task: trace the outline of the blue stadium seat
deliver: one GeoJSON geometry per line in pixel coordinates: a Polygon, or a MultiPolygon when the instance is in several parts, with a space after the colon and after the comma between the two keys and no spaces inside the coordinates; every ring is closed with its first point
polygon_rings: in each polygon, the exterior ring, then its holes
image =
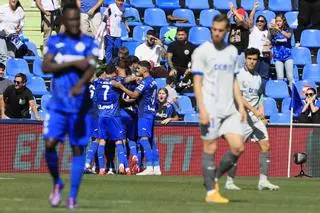
{"type": "Polygon", "coordinates": [[[293,76],[295,81],[299,81],[300,80],[298,68],[295,64],[294,66],[293,72],[293,76]]]}
{"type": "Polygon", "coordinates": [[[320,64],[320,48],[317,53],[317,63],[320,64]]]}
{"type": "Polygon", "coordinates": [[[198,114],[194,113],[188,113],[184,115],[184,121],[187,122],[199,122],[198,114]]]}
{"type": "Polygon", "coordinates": [[[300,42],[301,46],[306,47],[320,47],[320,30],[304,30],[301,35],[301,39],[300,42]]]}
{"type": "Polygon", "coordinates": [[[184,18],[188,19],[188,22],[186,23],[174,23],[175,26],[180,27],[191,27],[196,26],[195,17],[193,11],[189,9],[175,9],[172,14],[172,15],[180,18],[184,18]]]}
{"type": "Polygon", "coordinates": [[[305,94],[304,94],[307,88],[312,87],[315,89],[316,89],[316,85],[314,81],[307,79],[308,80],[303,80],[296,82],[295,83],[295,84],[300,96],[300,98],[304,99],[305,98],[305,94]]]}
{"type": "Polygon", "coordinates": [[[291,0],[269,0],[269,9],[273,11],[292,11],[292,5],[291,0]]]}
{"type": "Polygon", "coordinates": [[[181,111],[179,111],[179,114],[184,114],[182,115],[189,113],[194,113],[195,111],[192,106],[192,104],[190,98],[186,96],[179,96],[178,99],[178,103],[181,109],[181,111]]]}
{"type": "Polygon", "coordinates": [[[291,12],[287,12],[286,11],[285,16],[287,20],[287,22],[290,27],[290,28],[295,29],[297,29],[298,23],[298,13],[300,12],[294,11],[289,11],[291,12]]]}
{"type": "Polygon", "coordinates": [[[47,94],[48,92],[45,85],[45,80],[44,82],[43,78],[36,76],[34,76],[30,78],[29,79],[27,82],[27,86],[32,92],[34,96],[41,96],[47,94]]]}
{"type": "Polygon", "coordinates": [[[130,0],[130,3],[133,7],[138,8],[151,8],[155,7],[155,6],[152,1],[153,0],[130,0]]]}
{"type": "Polygon", "coordinates": [[[100,7],[100,13],[102,14],[106,11],[107,7],[100,7]]]}
{"type": "Polygon", "coordinates": [[[166,78],[155,78],[156,84],[157,82],[158,89],[163,88],[166,86],[166,78]]]}
{"type": "Polygon", "coordinates": [[[294,47],[292,50],[292,57],[294,61],[294,64],[301,65],[311,64],[312,63],[311,58],[311,53],[309,49],[304,47],[294,47]]]}
{"type": "Polygon", "coordinates": [[[124,41],[126,42],[122,42],[122,46],[127,47],[129,51],[129,55],[134,55],[136,47],[140,44],[140,43],[136,41],[124,41]]]}
{"type": "Polygon", "coordinates": [[[133,26],[142,25],[142,24],[141,20],[140,15],[137,9],[132,7],[127,7],[129,8],[125,8],[124,15],[124,16],[126,19],[129,26],[133,26]]]}
{"type": "Polygon", "coordinates": [[[272,98],[268,97],[264,97],[263,101],[264,109],[265,116],[270,116],[271,114],[278,113],[277,105],[275,100],[272,98]]]}
{"type": "Polygon", "coordinates": [[[7,75],[14,76],[18,73],[23,73],[27,75],[28,76],[32,76],[32,75],[29,70],[28,64],[27,64],[26,60],[22,59],[8,59],[6,69],[7,75]]]}
{"type": "Polygon", "coordinates": [[[47,111],[47,106],[52,96],[50,96],[52,95],[48,93],[48,94],[43,95],[41,98],[41,108],[43,111],[47,111]]]}
{"type": "Polygon", "coordinates": [[[320,64],[308,64],[304,67],[302,77],[303,80],[311,80],[315,82],[316,83],[320,83],[320,64]]]}
{"type": "Polygon", "coordinates": [[[219,10],[228,10],[230,9],[229,4],[229,2],[232,2],[236,7],[236,0],[213,0],[214,5],[214,9],[215,8],[219,10]]]}
{"type": "Polygon", "coordinates": [[[147,31],[152,30],[153,28],[149,26],[142,25],[140,26],[135,26],[133,30],[133,39],[134,41],[143,42],[147,39],[146,38],[147,31]]]}
{"type": "Polygon", "coordinates": [[[115,3],[115,0],[104,0],[104,5],[107,6],[113,3],[115,3]]]}
{"type": "Polygon", "coordinates": [[[121,40],[124,41],[131,39],[129,37],[129,36],[128,32],[126,28],[126,26],[122,21],[121,23],[121,40]]]}
{"type": "Polygon", "coordinates": [[[192,44],[198,45],[206,41],[211,41],[211,34],[209,29],[205,27],[192,27],[189,32],[189,36],[188,38],[189,42],[194,43],[192,44]]]}
{"type": "MultiPolygon", "coordinates": [[[[282,100],[281,108],[281,112],[284,113],[290,113],[290,109],[291,97],[289,97],[282,100]]],[[[299,115],[295,114],[294,113],[294,117],[296,117],[299,115]]]]}
{"type": "Polygon", "coordinates": [[[160,28],[160,32],[159,36],[160,40],[164,41],[165,44],[168,44],[172,42],[173,41],[175,41],[175,35],[173,36],[174,35],[168,36],[166,36],[166,33],[171,30],[174,30],[176,33],[177,27],[173,26],[164,26],[160,28]]]}
{"type": "Polygon", "coordinates": [[[217,10],[213,9],[208,9],[206,10],[202,10],[200,13],[200,25],[204,27],[211,27],[212,25],[213,20],[216,15],[220,14],[221,13],[217,10]]]}
{"type": "Polygon", "coordinates": [[[46,79],[52,78],[52,74],[44,74],[42,68],[42,62],[43,62],[42,58],[38,57],[34,60],[33,65],[33,73],[36,77],[37,76],[44,78],[48,78],[46,79]]]}
{"type": "MultiPolygon", "coordinates": [[[[253,9],[254,3],[257,1],[255,0],[242,0],[241,2],[241,6],[246,10],[251,11],[253,9]]],[[[258,0],[259,4],[258,10],[264,10],[265,8],[264,9],[264,4],[263,0],[258,0]]]]}
{"type": "Polygon", "coordinates": [[[264,16],[267,20],[268,24],[269,25],[272,19],[275,19],[276,15],[273,11],[268,10],[264,10],[262,11],[257,11],[254,18],[255,24],[256,22],[256,20],[259,15],[260,15],[264,16]]]}
{"type": "Polygon", "coordinates": [[[280,99],[284,98],[289,97],[288,87],[286,82],[282,80],[268,80],[266,84],[265,92],[268,97],[271,97],[276,99],[280,99]]]}
{"type": "Polygon", "coordinates": [[[35,56],[39,56],[38,52],[37,47],[33,42],[29,41],[25,42],[25,43],[29,50],[31,50],[34,54],[35,56]]]}
{"type": "Polygon", "coordinates": [[[144,23],[151,26],[162,27],[160,26],[165,26],[169,25],[167,21],[165,12],[162,9],[158,8],[147,8],[144,12],[144,23]]]}
{"type": "Polygon", "coordinates": [[[208,0],[185,0],[185,4],[187,8],[192,9],[197,9],[195,10],[200,9],[198,10],[203,9],[209,9],[209,7],[208,0]]]}
{"type": "Polygon", "coordinates": [[[290,113],[288,112],[286,113],[275,113],[270,116],[270,123],[276,123],[285,124],[289,124],[291,119],[290,113]]]}
{"type": "Polygon", "coordinates": [[[157,7],[165,9],[175,9],[180,8],[179,0],[156,0],[156,3],[157,7]]]}

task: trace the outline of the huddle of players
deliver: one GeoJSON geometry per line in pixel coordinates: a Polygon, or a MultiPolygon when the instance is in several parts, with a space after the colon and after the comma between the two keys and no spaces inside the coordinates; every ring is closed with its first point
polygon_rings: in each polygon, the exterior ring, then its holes
{"type": "Polygon", "coordinates": [[[95,172],[91,169],[97,152],[98,159],[99,175],[114,174],[115,167],[114,164],[115,151],[119,164],[118,170],[120,174],[133,175],[131,174],[144,175],[161,175],[159,160],[159,152],[153,139],[154,122],[156,111],[156,104],[157,84],[149,73],[151,66],[148,61],[139,61],[137,67],[137,73],[133,74],[129,73],[125,70],[110,64],[91,82],[90,89],[91,97],[93,101],[93,106],[91,114],[91,123],[92,129],[91,133],[92,141],[91,145],[87,152],[85,168],[86,172],[95,172]],[[144,156],[146,161],[145,170],[142,172],[142,164],[144,156]],[[105,160],[107,158],[107,167],[105,160]]]}

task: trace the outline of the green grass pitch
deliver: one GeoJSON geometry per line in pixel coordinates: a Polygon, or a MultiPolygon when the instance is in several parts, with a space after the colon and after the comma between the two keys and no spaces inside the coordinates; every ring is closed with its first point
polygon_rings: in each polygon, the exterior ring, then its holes
{"type": "MultiPolygon", "coordinates": [[[[105,212],[120,213],[124,212],[133,213],[143,212],[150,213],[193,213],[212,212],[223,213],[227,212],[242,213],[320,213],[320,208],[319,179],[302,179],[298,178],[286,179],[281,179],[273,178],[272,182],[281,186],[280,190],[275,192],[267,191],[258,191],[256,187],[258,178],[248,177],[241,177],[237,179],[237,184],[244,190],[240,191],[226,191],[222,189],[221,193],[230,199],[230,203],[225,205],[209,204],[204,204],[204,191],[201,177],[189,177],[147,176],[143,177],[133,176],[102,176],[85,175],[79,197],[79,208],[76,212],[105,212]]],[[[60,208],[51,208],[48,203],[48,196],[50,192],[52,181],[48,174],[0,174],[0,213],[15,212],[50,213],[57,212],[69,212],[65,208],[65,200],[63,200],[60,208]]],[[[63,193],[65,199],[68,193],[69,189],[68,175],[62,175],[67,186],[63,193]]],[[[220,185],[223,189],[224,180],[222,180],[220,185]]]]}

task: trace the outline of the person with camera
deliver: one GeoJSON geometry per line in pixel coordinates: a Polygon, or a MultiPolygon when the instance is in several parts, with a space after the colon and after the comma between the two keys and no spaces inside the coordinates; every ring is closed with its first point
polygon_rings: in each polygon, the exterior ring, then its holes
{"type": "Polygon", "coordinates": [[[320,123],[320,110],[319,112],[320,105],[320,101],[318,100],[316,90],[313,88],[311,87],[307,89],[305,95],[306,97],[304,101],[303,99],[304,106],[301,113],[299,117],[299,123],[320,123]]]}

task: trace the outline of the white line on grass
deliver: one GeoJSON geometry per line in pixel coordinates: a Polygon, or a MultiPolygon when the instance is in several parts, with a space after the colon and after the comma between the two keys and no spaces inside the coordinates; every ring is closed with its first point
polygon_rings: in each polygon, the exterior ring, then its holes
{"type": "Polygon", "coordinates": [[[13,180],[17,178],[7,177],[0,177],[0,180],[13,180]]]}

